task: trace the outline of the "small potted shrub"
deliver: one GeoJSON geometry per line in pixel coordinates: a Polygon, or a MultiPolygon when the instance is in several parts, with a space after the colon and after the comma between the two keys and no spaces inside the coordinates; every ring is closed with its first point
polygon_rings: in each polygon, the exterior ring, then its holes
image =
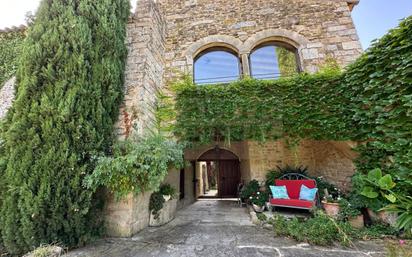
{"type": "Polygon", "coordinates": [[[163,207],[165,200],[161,192],[155,192],[153,193],[152,194],[150,198],[149,207],[149,209],[152,216],[156,219],[158,219],[160,211],[163,207]]]}
{"type": "Polygon", "coordinates": [[[252,180],[243,187],[240,194],[240,198],[245,202],[248,204],[251,204],[250,199],[251,195],[259,191],[260,186],[258,181],[256,180],[252,180]]]}
{"type": "Polygon", "coordinates": [[[330,194],[326,188],[325,192],[325,195],[322,201],[322,204],[325,211],[328,216],[335,218],[337,218],[339,214],[340,209],[339,202],[342,200],[341,193],[336,187],[335,189],[336,191],[330,194]]]}
{"type": "Polygon", "coordinates": [[[253,208],[256,211],[254,212],[260,213],[264,211],[268,197],[269,197],[267,192],[265,191],[258,191],[254,193],[249,197],[249,198],[253,208]]]}
{"type": "Polygon", "coordinates": [[[176,190],[169,184],[164,184],[160,187],[159,191],[163,196],[163,197],[166,202],[173,198],[175,195],[176,190]]]}
{"type": "Polygon", "coordinates": [[[359,229],[364,227],[364,218],[360,210],[357,208],[347,200],[346,199],[342,199],[339,203],[340,209],[339,215],[339,219],[343,221],[348,221],[351,225],[352,227],[357,228],[359,229]]]}

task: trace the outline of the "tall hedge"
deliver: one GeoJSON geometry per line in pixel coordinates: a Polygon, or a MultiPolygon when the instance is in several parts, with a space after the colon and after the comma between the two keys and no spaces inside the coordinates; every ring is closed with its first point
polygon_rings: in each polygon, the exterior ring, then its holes
{"type": "Polygon", "coordinates": [[[2,178],[5,188],[0,217],[0,224],[3,242],[9,252],[18,254],[44,243],[58,242],[66,246],[77,246],[82,244],[93,236],[100,229],[92,212],[94,199],[92,193],[82,186],[83,178],[92,172],[95,164],[94,157],[96,153],[105,150],[112,140],[113,124],[117,117],[119,104],[122,99],[123,76],[127,49],[125,45],[126,25],[130,9],[128,0],[43,0],[36,16],[36,21],[30,29],[22,51],[21,61],[17,74],[17,95],[13,106],[6,119],[1,136],[3,141],[2,150],[2,178]]]}

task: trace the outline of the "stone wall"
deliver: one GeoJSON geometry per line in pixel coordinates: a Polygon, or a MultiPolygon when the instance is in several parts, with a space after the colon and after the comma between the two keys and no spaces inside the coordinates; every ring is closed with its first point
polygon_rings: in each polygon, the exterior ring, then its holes
{"type": "MultiPolygon", "coordinates": [[[[360,55],[362,50],[351,16],[347,0],[256,0],[252,1],[238,0],[138,0],[136,12],[129,21],[127,35],[128,56],[125,77],[125,100],[120,112],[117,132],[120,138],[126,138],[134,128],[141,134],[152,130],[155,121],[154,110],[157,92],[166,89],[171,79],[182,73],[192,73],[194,56],[211,46],[226,46],[237,52],[241,61],[243,74],[249,75],[249,55],[253,49],[262,43],[270,41],[280,41],[297,48],[301,69],[310,72],[315,72],[328,56],[335,58],[341,65],[347,65],[360,55]]],[[[263,180],[265,173],[268,169],[295,161],[296,156],[280,141],[259,145],[253,142],[234,143],[227,148],[240,157],[242,180],[248,181],[254,178],[263,180]]],[[[345,184],[347,176],[353,171],[353,165],[349,158],[331,142],[303,142],[299,149],[299,160],[302,165],[306,165],[314,172],[319,172],[339,184],[345,184]]],[[[148,195],[142,195],[137,197],[131,197],[120,203],[109,202],[107,209],[107,223],[112,235],[130,236],[149,224],[148,195]]],[[[185,198],[178,202],[178,208],[194,202],[196,193],[193,184],[193,165],[185,167],[185,198]]],[[[171,171],[166,181],[179,189],[179,173],[171,171]]],[[[202,148],[186,153],[186,160],[195,160],[202,152],[202,148]]],[[[203,150],[211,149],[204,145],[203,150]]]]}
{"type": "Polygon", "coordinates": [[[358,36],[351,17],[350,8],[347,1],[331,0],[256,0],[252,1],[236,0],[188,0],[184,1],[168,0],[160,0],[160,8],[165,16],[167,30],[165,59],[167,71],[165,76],[170,79],[179,71],[186,73],[191,73],[193,68],[193,58],[201,51],[209,47],[218,45],[229,47],[237,52],[241,58],[244,71],[247,75],[248,67],[248,56],[255,46],[267,41],[280,41],[288,43],[298,49],[302,68],[310,72],[316,71],[321,63],[329,56],[337,59],[340,64],[347,65],[358,57],[362,51],[358,36]]]}
{"type": "Polygon", "coordinates": [[[322,176],[328,181],[336,185],[346,191],[350,186],[350,178],[356,170],[352,160],[358,155],[351,149],[356,145],[352,142],[319,141],[303,140],[298,146],[294,148],[289,147],[284,141],[280,140],[275,142],[260,143],[256,142],[248,142],[249,148],[249,153],[250,171],[251,177],[260,181],[264,181],[267,170],[274,169],[278,166],[283,167],[287,165],[294,166],[300,166],[307,167],[310,176],[322,176]]]}
{"type": "MultiPolygon", "coordinates": [[[[352,142],[321,141],[305,140],[301,141],[298,147],[293,148],[289,146],[283,140],[267,142],[266,143],[251,141],[237,142],[230,145],[219,144],[221,148],[226,149],[237,155],[240,159],[241,180],[247,182],[253,179],[263,182],[268,171],[274,169],[288,165],[297,167],[300,166],[307,167],[310,176],[322,176],[328,181],[340,187],[341,189],[346,190],[350,187],[350,178],[356,170],[352,160],[358,155],[351,149],[356,145],[352,142]]],[[[210,149],[214,149],[214,145],[209,145],[187,150],[184,157],[188,160],[195,160],[203,153],[210,149]]],[[[200,190],[201,185],[197,184],[197,190],[200,190]]],[[[200,168],[200,163],[198,162],[197,172],[200,168]]]]}
{"type": "Polygon", "coordinates": [[[157,4],[151,0],[142,0],[137,3],[136,13],[130,19],[127,28],[127,40],[128,54],[125,75],[125,96],[124,103],[121,109],[119,120],[117,125],[118,133],[121,137],[127,137],[134,128],[140,135],[153,129],[153,125],[155,120],[154,111],[157,93],[165,84],[163,80],[164,66],[166,27],[163,17],[160,13],[157,4]]]}

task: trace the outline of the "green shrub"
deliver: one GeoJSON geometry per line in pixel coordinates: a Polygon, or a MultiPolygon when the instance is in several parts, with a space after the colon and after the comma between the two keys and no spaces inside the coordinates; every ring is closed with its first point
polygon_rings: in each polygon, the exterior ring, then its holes
{"type": "Polygon", "coordinates": [[[29,29],[21,55],[17,73],[17,93],[13,106],[8,113],[1,132],[2,149],[1,162],[5,190],[1,193],[3,198],[0,215],[0,226],[4,245],[11,254],[21,254],[42,244],[57,242],[69,247],[82,245],[102,231],[98,216],[95,212],[93,192],[82,187],[84,177],[94,171],[96,153],[106,150],[111,145],[114,125],[122,99],[125,59],[127,52],[125,44],[127,20],[130,12],[129,1],[125,0],[115,1],[109,0],[95,1],[91,0],[55,1],[43,0],[38,10],[35,22],[29,29]]]}
{"type": "Polygon", "coordinates": [[[267,187],[267,190],[270,190],[270,186],[276,185],[275,184],[275,180],[279,178],[282,174],[281,173],[278,169],[272,169],[274,170],[269,170],[266,174],[265,186],[267,187]]]}
{"type": "Polygon", "coordinates": [[[242,188],[240,195],[242,199],[248,199],[255,193],[259,191],[260,187],[259,182],[256,180],[252,180],[242,188]]]}
{"type": "Polygon", "coordinates": [[[359,209],[346,199],[342,198],[339,202],[339,214],[338,216],[339,220],[346,221],[351,218],[358,216],[362,214],[360,210],[361,209],[359,209]]]}
{"type": "Polygon", "coordinates": [[[160,186],[159,192],[163,195],[169,195],[173,198],[175,197],[176,193],[176,189],[169,184],[164,184],[160,186]]]}
{"type": "Polygon", "coordinates": [[[339,242],[344,245],[351,245],[351,237],[352,229],[349,224],[334,221],[333,219],[320,212],[316,212],[315,217],[304,220],[300,220],[295,217],[290,220],[288,220],[282,216],[276,216],[269,222],[274,226],[274,231],[277,236],[288,236],[300,242],[306,242],[311,244],[324,246],[328,245],[332,245],[336,242],[339,242]]]}
{"type": "Polygon", "coordinates": [[[17,32],[0,33],[0,89],[6,81],[12,77],[15,73],[17,69],[19,57],[21,53],[24,40],[26,36],[24,31],[15,31],[17,32]]]}
{"type": "Polygon", "coordinates": [[[145,191],[157,190],[172,166],[178,168],[183,167],[183,145],[167,139],[159,135],[149,136],[149,137],[118,142],[113,147],[111,156],[100,157],[93,173],[85,178],[85,185],[94,191],[101,186],[107,187],[114,194],[117,199],[121,199],[131,193],[138,194],[145,191]]]}
{"type": "Polygon", "coordinates": [[[269,198],[269,194],[267,190],[265,191],[259,190],[255,192],[249,197],[251,203],[256,205],[259,206],[265,206],[266,202],[268,202],[269,198]]]}
{"type": "Polygon", "coordinates": [[[165,200],[162,193],[158,192],[153,192],[150,198],[149,207],[150,212],[153,214],[155,219],[158,219],[159,217],[159,213],[160,211],[163,207],[165,200]]]}
{"type": "Polygon", "coordinates": [[[371,227],[366,227],[360,230],[358,236],[360,238],[365,240],[366,239],[377,239],[384,238],[390,236],[396,236],[394,237],[400,236],[400,234],[399,230],[387,224],[381,223],[375,223],[370,226],[371,227]]]}

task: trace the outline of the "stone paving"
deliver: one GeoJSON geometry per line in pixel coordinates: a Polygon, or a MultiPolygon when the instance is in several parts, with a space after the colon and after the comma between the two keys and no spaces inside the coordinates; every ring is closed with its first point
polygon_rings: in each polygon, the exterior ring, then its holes
{"type": "Polygon", "coordinates": [[[385,256],[383,249],[378,243],[364,242],[358,243],[358,249],[332,248],[315,247],[300,243],[284,238],[275,238],[272,231],[263,228],[252,224],[246,208],[240,208],[234,201],[202,200],[178,212],[176,218],[167,225],[156,228],[148,228],[131,238],[123,239],[108,239],[100,240],[84,248],[73,250],[64,256],[69,257],[114,257],[163,256],[167,257],[182,256],[192,257],[199,256],[240,256],[273,256],[286,257],[290,256],[327,257],[348,257],[367,256],[376,257],[385,256]]]}

